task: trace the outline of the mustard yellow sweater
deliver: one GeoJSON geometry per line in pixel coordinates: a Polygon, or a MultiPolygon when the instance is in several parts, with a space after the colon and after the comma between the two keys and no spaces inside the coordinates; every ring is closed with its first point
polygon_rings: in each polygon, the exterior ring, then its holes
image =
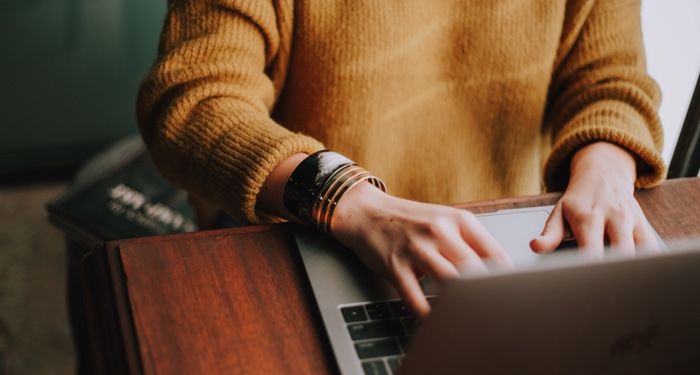
{"type": "Polygon", "coordinates": [[[160,171],[173,182],[214,203],[236,217],[253,223],[272,219],[255,210],[256,198],[267,175],[278,162],[297,152],[309,153],[325,147],[346,155],[385,180],[391,194],[422,201],[449,203],[540,193],[544,187],[562,190],[568,181],[568,160],[579,147],[597,140],[611,141],[632,151],[638,157],[638,188],[658,184],[666,174],[660,151],[664,139],[656,111],[661,96],[655,82],[647,75],[640,29],[639,1],[548,0],[526,1],[395,0],[209,0],[171,0],[163,31],[158,60],[139,91],[138,114],[141,132],[160,171]]]}

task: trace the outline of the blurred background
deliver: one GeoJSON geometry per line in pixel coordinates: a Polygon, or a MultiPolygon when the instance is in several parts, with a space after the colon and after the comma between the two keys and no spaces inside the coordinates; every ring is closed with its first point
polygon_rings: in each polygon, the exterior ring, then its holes
{"type": "Polygon", "coordinates": [[[158,36],[165,10],[165,0],[3,0],[0,4],[0,41],[4,55],[0,61],[1,92],[3,135],[0,139],[0,178],[30,179],[63,175],[74,170],[89,156],[116,139],[135,132],[134,113],[135,93],[141,78],[155,57],[158,36]]]}
{"type": "MultiPolygon", "coordinates": [[[[138,84],[155,57],[158,36],[166,8],[165,0],[1,0],[0,5],[0,125],[0,313],[0,374],[73,374],[75,358],[68,327],[65,300],[65,235],[47,222],[45,204],[65,191],[78,168],[93,155],[119,139],[136,132],[134,105],[138,84]]],[[[694,0],[645,0],[643,4],[643,29],[650,73],[659,83],[664,94],[660,114],[665,127],[666,141],[663,157],[669,163],[700,72],[700,45],[696,42],[700,36],[700,1],[694,0]]]]}
{"type": "Polygon", "coordinates": [[[141,79],[155,58],[159,34],[166,8],[166,0],[0,0],[0,7],[0,176],[0,374],[73,374],[75,363],[73,343],[69,332],[65,298],[66,270],[66,244],[63,233],[48,222],[45,205],[66,191],[74,173],[89,158],[117,140],[137,132],[134,113],[136,92],[141,79]]]}
{"type": "Polygon", "coordinates": [[[647,67],[650,75],[656,79],[662,90],[662,100],[659,112],[664,127],[665,141],[663,154],[665,162],[670,163],[690,102],[700,71],[700,45],[698,41],[700,35],[700,0],[678,0],[671,3],[663,0],[642,0],[642,29],[647,55],[647,67]]]}

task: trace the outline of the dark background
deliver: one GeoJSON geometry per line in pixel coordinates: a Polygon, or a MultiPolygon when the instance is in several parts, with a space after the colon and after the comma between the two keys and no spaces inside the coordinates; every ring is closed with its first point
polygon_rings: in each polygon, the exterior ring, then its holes
{"type": "Polygon", "coordinates": [[[64,193],[73,175],[86,160],[116,140],[137,132],[135,117],[135,101],[138,85],[155,58],[158,38],[166,7],[166,0],[0,0],[0,374],[73,374],[75,362],[73,343],[69,332],[65,298],[65,239],[62,232],[49,224],[44,204],[64,193]]]}
{"type": "Polygon", "coordinates": [[[165,0],[2,0],[0,4],[0,46],[2,53],[0,60],[0,96],[2,133],[0,137],[0,180],[22,180],[70,174],[89,156],[120,137],[136,132],[135,115],[135,99],[139,83],[154,59],[158,37],[165,11],[165,0]]]}

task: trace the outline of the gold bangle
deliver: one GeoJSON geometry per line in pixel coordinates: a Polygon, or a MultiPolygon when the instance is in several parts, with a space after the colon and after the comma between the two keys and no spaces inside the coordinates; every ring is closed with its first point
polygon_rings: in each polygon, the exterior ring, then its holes
{"type": "Polygon", "coordinates": [[[348,166],[329,180],[322,190],[322,200],[317,201],[314,210],[314,216],[317,228],[324,233],[330,233],[330,229],[333,216],[336,206],[344,194],[359,183],[366,180],[373,184],[376,187],[385,192],[386,188],[383,182],[378,178],[363,168],[356,166],[348,166]]]}
{"type": "Polygon", "coordinates": [[[353,162],[339,154],[327,150],[323,150],[309,156],[296,168],[285,187],[283,202],[288,211],[304,222],[315,227],[325,233],[329,233],[334,212],[339,201],[346,192],[361,182],[367,180],[382,191],[386,191],[384,183],[368,171],[358,166],[353,162]]]}
{"type": "Polygon", "coordinates": [[[328,205],[330,202],[328,198],[337,187],[345,178],[349,174],[362,169],[362,168],[354,164],[343,167],[337,170],[326,182],[320,191],[319,198],[315,203],[312,212],[313,212],[312,216],[317,226],[320,230],[320,226],[319,224],[322,219],[322,213],[326,210],[328,205]]]}
{"type": "Polygon", "coordinates": [[[350,188],[355,186],[356,184],[365,180],[371,177],[371,173],[363,169],[345,178],[341,185],[338,186],[329,200],[329,203],[323,213],[322,219],[319,223],[320,228],[319,229],[325,233],[330,233],[330,223],[337,203],[341,198],[350,188]]]}

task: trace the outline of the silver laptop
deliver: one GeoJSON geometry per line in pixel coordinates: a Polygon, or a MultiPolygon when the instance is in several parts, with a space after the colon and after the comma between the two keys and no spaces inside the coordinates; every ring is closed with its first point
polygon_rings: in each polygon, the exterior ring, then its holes
{"type": "MultiPolygon", "coordinates": [[[[447,284],[445,291],[440,292],[437,285],[428,281],[423,288],[436,308],[429,319],[419,327],[419,323],[400,300],[392,287],[361,264],[354,254],[329,238],[304,230],[297,232],[296,239],[325,326],[339,367],[343,374],[389,374],[397,371],[410,347],[416,350],[404,370],[411,371],[410,367],[423,374],[437,364],[431,371],[454,372],[484,371],[485,367],[476,365],[473,360],[460,363],[443,361],[431,362],[430,358],[438,358],[434,352],[424,351],[420,347],[433,347],[430,342],[436,341],[453,349],[467,346],[466,342],[474,341],[471,351],[480,358],[500,354],[498,364],[508,364],[510,356],[517,356],[517,343],[526,347],[535,342],[569,341],[578,331],[579,321],[560,318],[557,330],[537,330],[532,315],[563,308],[556,299],[542,300],[522,306],[517,314],[510,314],[510,305],[487,306],[494,299],[508,301],[527,300],[524,286],[543,284],[543,288],[533,291],[533,296],[547,297],[550,290],[558,291],[561,285],[586,285],[587,277],[570,278],[568,273],[545,273],[544,269],[562,270],[579,261],[577,256],[542,256],[532,253],[528,246],[529,241],[540,233],[552,206],[502,211],[478,216],[486,227],[511,255],[516,266],[516,272],[447,284]],[[477,288],[479,298],[470,295],[468,299],[455,300],[461,291],[477,281],[488,284],[489,280],[496,280],[505,287],[491,291],[489,286],[477,288]],[[503,313],[509,314],[507,327],[519,327],[512,336],[505,337],[503,332],[493,335],[487,330],[474,331],[474,327],[498,327],[503,325],[503,313]],[[486,315],[465,325],[463,315],[469,311],[469,306],[481,306],[486,315]],[[454,334],[468,327],[470,333],[460,337],[454,334]],[[512,290],[507,287],[512,282],[512,290]]],[[[655,299],[625,300],[621,283],[617,282],[601,290],[608,290],[628,307],[640,306],[644,302],[657,307],[655,299]]],[[[605,301],[596,300],[595,290],[586,292],[576,289],[573,293],[579,293],[589,299],[581,298],[572,306],[584,310],[605,301]]],[[[607,266],[608,262],[582,265],[585,274],[595,275],[599,268],[607,266]]],[[[628,326],[611,316],[607,326],[624,330],[628,326]]],[[[606,314],[602,312],[587,319],[585,315],[573,315],[591,324],[606,314]]],[[[678,299],[669,304],[669,311],[686,306],[686,301],[678,299]]],[[[573,366],[576,362],[559,356],[562,366],[573,366]]],[[[696,287],[678,289],[684,292],[691,290],[700,296],[700,290],[696,287]]],[[[533,366],[540,362],[540,357],[529,357],[533,366]]],[[[512,367],[506,373],[519,372],[521,367],[512,367]]],[[[700,276],[700,261],[695,261],[696,271],[700,276]]],[[[588,352],[579,350],[583,362],[588,352]]],[[[552,356],[557,357],[559,353],[548,347],[552,356]]],[[[652,280],[647,273],[635,275],[652,280]]],[[[459,360],[469,357],[456,355],[459,360]]],[[[635,258],[621,263],[635,262],[635,258]]],[[[620,278],[624,275],[612,272],[620,278]]]]}
{"type": "Polygon", "coordinates": [[[533,269],[469,280],[457,280],[446,283],[431,315],[426,319],[411,345],[402,367],[402,374],[464,374],[700,374],[700,242],[683,248],[675,248],[658,255],[644,254],[632,257],[614,256],[604,260],[585,260],[565,254],[545,265],[533,269]]]}

